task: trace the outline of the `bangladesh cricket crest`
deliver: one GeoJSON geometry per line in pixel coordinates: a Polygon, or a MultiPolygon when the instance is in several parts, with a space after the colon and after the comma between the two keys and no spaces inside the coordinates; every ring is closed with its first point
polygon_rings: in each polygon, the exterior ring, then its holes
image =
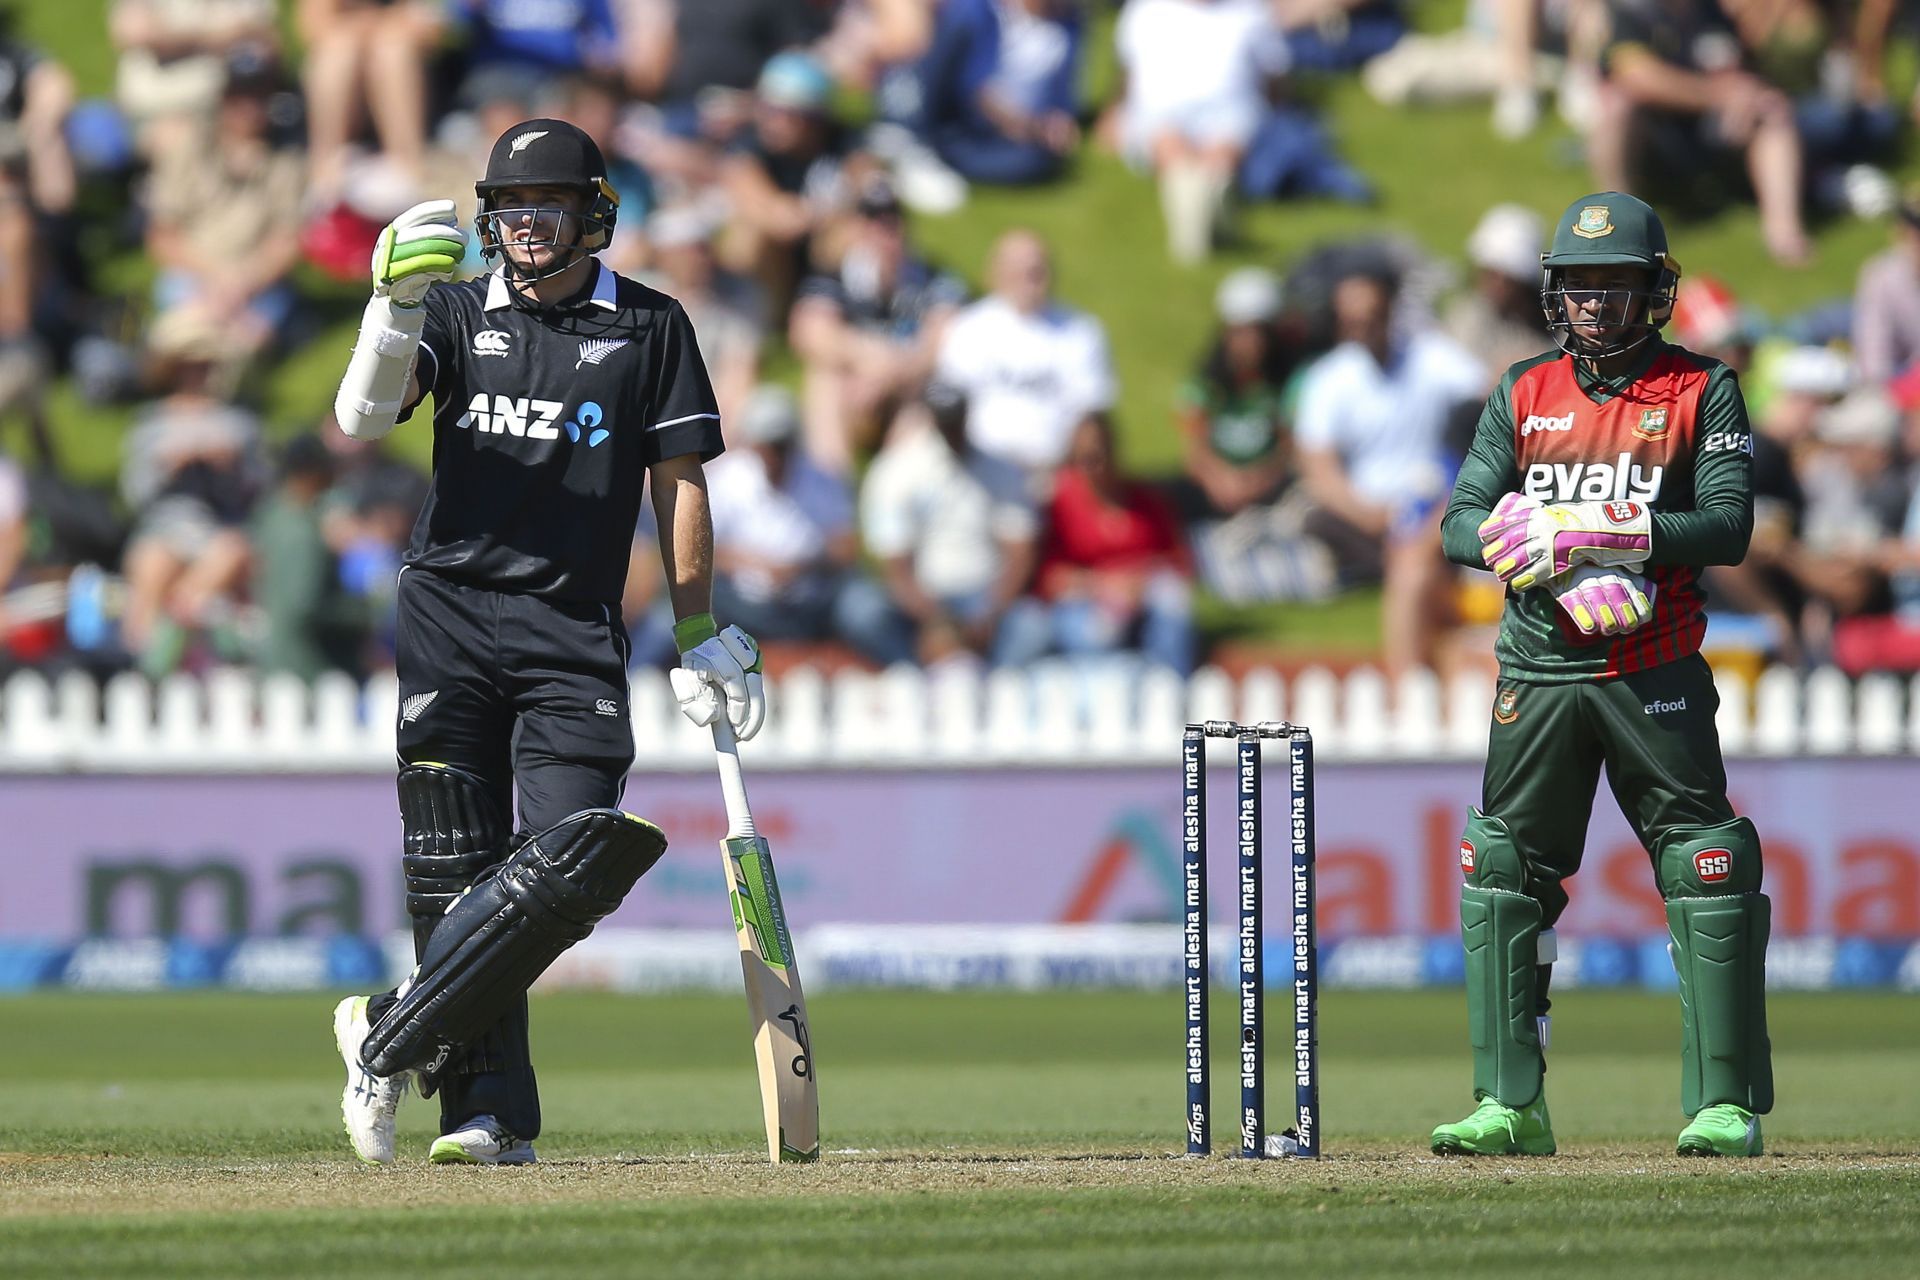
{"type": "Polygon", "coordinates": [[[1615,229],[1610,220],[1610,209],[1604,205],[1592,205],[1581,208],[1572,230],[1574,234],[1583,238],[1594,239],[1610,235],[1615,229]]]}
{"type": "Polygon", "coordinates": [[[1643,410],[1633,433],[1636,437],[1650,442],[1662,439],[1667,435],[1669,428],[1669,410],[1664,408],[1643,410]]]}
{"type": "Polygon", "coordinates": [[[1494,718],[1498,724],[1507,725],[1514,723],[1518,718],[1517,705],[1517,689],[1508,688],[1499,691],[1494,711],[1494,718]]]}

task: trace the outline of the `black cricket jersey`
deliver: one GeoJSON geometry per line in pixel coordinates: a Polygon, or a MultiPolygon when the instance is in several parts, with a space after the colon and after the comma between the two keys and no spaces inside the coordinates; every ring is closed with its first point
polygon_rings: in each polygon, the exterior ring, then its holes
{"type": "Polygon", "coordinates": [[[613,605],[621,599],[648,466],[663,459],[693,453],[708,461],[723,450],[717,403],[687,315],[673,298],[598,265],[598,277],[577,304],[547,309],[515,304],[511,288],[498,272],[470,281],[432,286],[425,299],[426,317],[417,368],[420,387],[434,397],[433,465],[429,492],[413,530],[405,563],[456,582],[506,592],[613,605]]]}

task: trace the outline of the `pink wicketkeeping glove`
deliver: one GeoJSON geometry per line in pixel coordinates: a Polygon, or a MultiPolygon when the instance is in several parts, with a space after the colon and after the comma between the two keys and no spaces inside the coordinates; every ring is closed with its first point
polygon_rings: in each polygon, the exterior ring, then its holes
{"type": "Polygon", "coordinates": [[[1650,620],[1655,587],[1651,581],[1630,570],[1583,565],[1551,580],[1549,587],[1557,601],[1584,636],[1613,636],[1636,630],[1650,620]]]}
{"type": "Polygon", "coordinates": [[[1541,505],[1538,500],[1517,491],[1502,497],[1493,509],[1491,514],[1478,528],[1483,560],[1489,569],[1496,569],[1496,562],[1507,547],[1520,545],[1524,541],[1533,513],[1539,510],[1541,505]]]}
{"type": "MultiPolygon", "coordinates": [[[[1510,527],[1516,510],[1490,540],[1482,524],[1483,558],[1497,576],[1516,590],[1526,590],[1565,573],[1580,563],[1607,567],[1643,564],[1651,552],[1651,511],[1644,503],[1617,500],[1579,502],[1531,509],[1523,532],[1510,527]]],[[[1492,520],[1501,520],[1498,508],[1492,520]]]]}

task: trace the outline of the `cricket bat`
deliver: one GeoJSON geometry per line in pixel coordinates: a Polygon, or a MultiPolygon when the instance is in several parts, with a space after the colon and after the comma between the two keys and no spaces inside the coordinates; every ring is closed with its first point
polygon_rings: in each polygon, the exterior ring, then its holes
{"type": "Polygon", "coordinates": [[[721,844],[750,1015],[769,1158],[773,1163],[814,1161],[819,1157],[818,1098],[805,1000],[768,844],[757,832],[745,792],[734,734],[724,715],[711,726],[729,828],[721,844]]]}

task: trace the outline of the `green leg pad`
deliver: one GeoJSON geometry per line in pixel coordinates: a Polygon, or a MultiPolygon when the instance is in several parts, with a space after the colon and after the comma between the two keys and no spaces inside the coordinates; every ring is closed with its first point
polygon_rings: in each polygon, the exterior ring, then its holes
{"type": "Polygon", "coordinates": [[[1773,1087],[1764,998],[1764,962],[1770,927],[1770,900],[1762,893],[1746,893],[1724,897],[1674,898],[1666,904],[1682,1007],[1683,1028],[1682,1099],[1684,1113],[1691,1118],[1708,1105],[1731,1104],[1762,1115],[1772,1107],[1773,1087]]]}
{"type": "Polygon", "coordinates": [[[1491,1097],[1509,1107],[1524,1108],[1540,1096],[1544,1067],[1537,1022],[1539,938],[1544,915],[1540,903],[1524,894],[1469,885],[1461,889],[1461,917],[1476,1096],[1491,1097]]]}

